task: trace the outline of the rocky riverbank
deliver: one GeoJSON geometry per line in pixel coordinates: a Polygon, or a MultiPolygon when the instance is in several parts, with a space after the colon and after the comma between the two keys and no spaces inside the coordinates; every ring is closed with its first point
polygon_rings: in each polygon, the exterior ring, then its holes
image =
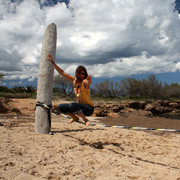
{"type": "Polygon", "coordinates": [[[140,113],[146,116],[155,116],[165,114],[180,114],[180,101],[165,101],[161,100],[153,101],[131,101],[124,100],[120,101],[99,101],[95,102],[95,110],[94,115],[98,117],[118,117],[123,115],[124,114],[134,112],[142,112],[140,113]]]}
{"type": "MultiPolygon", "coordinates": [[[[180,101],[165,101],[161,100],[151,101],[135,101],[123,100],[121,101],[96,101],[94,102],[95,106],[95,110],[93,116],[98,117],[119,117],[127,114],[128,113],[135,113],[140,114],[140,112],[142,116],[152,117],[154,116],[158,116],[166,114],[173,115],[180,115],[180,101]]],[[[35,101],[34,99],[28,100],[30,99],[17,99],[12,101],[11,99],[7,98],[1,98],[0,101],[0,113],[8,113],[12,112],[19,113],[24,113],[29,112],[33,113],[35,109],[35,101]],[[27,104],[30,102],[29,106],[27,104]]],[[[57,100],[57,102],[53,102],[53,106],[56,110],[58,104],[59,104],[57,100]]]]}

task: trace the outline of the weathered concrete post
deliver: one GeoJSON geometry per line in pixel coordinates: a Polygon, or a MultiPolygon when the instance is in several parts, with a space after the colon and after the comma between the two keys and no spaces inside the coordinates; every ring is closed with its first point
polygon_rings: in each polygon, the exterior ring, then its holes
{"type": "MultiPolygon", "coordinates": [[[[57,35],[57,31],[56,24],[52,23],[47,28],[45,32],[43,41],[42,46],[41,56],[39,68],[38,82],[37,89],[37,101],[49,105],[52,103],[52,93],[53,85],[54,69],[53,65],[48,61],[47,56],[50,53],[53,58],[55,61],[56,49],[57,35]]],[[[48,110],[40,106],[36,106],[35,121],[35,131],[36,133],[47,134],[50,132],[50,125],[48,117],[48,110]]]]}

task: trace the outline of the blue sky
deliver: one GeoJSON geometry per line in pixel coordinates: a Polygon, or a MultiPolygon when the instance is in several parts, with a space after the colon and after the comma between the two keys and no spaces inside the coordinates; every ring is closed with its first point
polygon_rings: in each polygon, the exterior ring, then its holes
{"type": "Polygon", "coordinates": [[[179,31],[180,27],[180,5],[180,1],[168,0],[160,0],[156,1],[148,0],[105,0],[101,1],[97,0],[47,0],[0,0],[0,72],[4,74],[4,80],[0,85],[9,86],[19,86],[36,85],[43,37],[47,26],[51,23],[55,23],[58,29],[57,40],[56,63],[68,73],[73,75],[77,66],[84,65],[93,77],[94,82],[98,82],[107,79],[118,81],[125,78],[131,77],[139,79],[147,78],[150,74],[155,74],[158,79],[164,82],[180,84],[180,35],[179,31]]]}

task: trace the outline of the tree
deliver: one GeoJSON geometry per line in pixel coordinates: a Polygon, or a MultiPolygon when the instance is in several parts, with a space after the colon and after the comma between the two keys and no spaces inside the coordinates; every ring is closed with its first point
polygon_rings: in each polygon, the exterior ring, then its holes
{"type": "Polygon", "coordinates": [[[16,86],[12,88],[13,93],[24,93],[25,92],[25,88],[22,86],[16,86]]]}
{"type": "Polygon", "coordinates": [[[100,97],[103,97],[104,95],[103,83],[102,82],[98,84],[97,82],[95,85],[95,90],[100,97]]]}
{"type": "Polygon", "coordinates": [[[128,78],[120,81],[121,95],[124,96],[129,96],[131,97],[140,96],[140,81],[137,80],[133,78],[128,78]]]}
{"type": "Polygon", "coordinates": [[[114,82],[107,79],[107,80],[104,81],[98,84],[97,82],[95,85],[95,89],[98,94],[102,97],[115,97],[119,96],[119,94],[120,88],[119,83],[115,82],[114,84],[114,82]]]}
{"type": "Polygon", "coordinates": [[[135,97],[148,98],[159,99],[171,97],[177,98],[175,97],[180,97],[180,86],[176,83],[170,84],[170,85],[166,83],[164,85],[161,81],[157,80],[155,75],[151,75],[146,79],[138,80],[134,78],[129,78],[121,80],[119,83],[108,80],[98,83],[95,84],[95,88],[96,94],[102,97],[126,97],[128,96],[132,98],[135,97]]]}
{"type": "Polygon", "coordinates": [[[170,84],[165,83],[164,88],[163,86],[164,97],[168,98],[171,97],[177,98],[180,97],[180,85],[177,84],[179,83],[173,83],[169,85],[170,84]]]}
{"type": "Polygon", "coordinates": [[[73,88],[73,83],[67,80],[61,76],[60,75],[56,75],[58,76],[55,76],[54,81],[55,86],[58,86],[62,91],[64,95],[65,96],[69,96],[73,94],[73,90],[74,86],[73,88]]]}
{"type": "Polygon", "coordinates": [[[4,75],[5,74],[0,73],[0,81],[3,81],[4,75]]]}
{"type": "Polygon", "coordinates": [[[12,90],[7,87],[3,86],[0,86],[0,92],[12,92],[12,90]]]}
{"type": "Polygon", "coordinates": [[[155,75],[150,75],[148,78],[148,79],[147,83],[148,81],[149,95],[152,99],[153,98],[157,99],[162,97],[162,91],[163,89],[162,82],[157,80],[155,75]]]}
{"type": "Polygon", "coordinates": [[[149,97],[150,92],[149,83],[148,85],[148,80],[147,79],[143,79],[140,83],[140,89],[139,87],[140,91],[140,95],[141,97],[145,97],[145,98],[149,97]]]}
{"type": "Polygon", "coordinates": [[[35,87],[31,86],[26,86],[28,87],[24,87],[24,92],[27,93],[35,93],[36,91],[35,87]]]}

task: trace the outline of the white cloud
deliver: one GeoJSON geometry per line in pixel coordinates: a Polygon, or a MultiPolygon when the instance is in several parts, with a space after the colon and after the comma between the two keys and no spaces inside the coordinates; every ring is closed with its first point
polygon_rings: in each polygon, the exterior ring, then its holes
{"type": "Polygon", "coordinates": [[[11,2],[10,0],[0,0],[0,71],[6,74],[5,78],[10,79],[28,79],[31,81],[37,77],[43,37],[46,27],[51,23],[56,23],[58,32],[56,62],[66,71],[74,75],[75,68],[79,65],[83,65],[87,67],[89,73],[96,77],[103,77],[124,76],[132,74],[145,73],[151,73],[172,72],[179,71],[180,53],[180,34],[179,36],[180,21],[178,13],[174,11],[173,0],[160,0],[156,1],[146,0],[105,0],[101,1],[97,0],[78,0],[80,1],[71,0],[68,9],[65,3],[58,3],[53,6],[41,6],[47,0],[43,0],[40,5],[37,0],[27,0],[11,2]]]}
{"type": "Polygon", "coordinates": [[[161,60],[165,58],[163,56],[159,57],[159,58],[155,56],[149,57],[147,52],[142,52],[142,54],[141,55],[130,58],[125,58],[117,59],[113,62],[110,62],[105,65],[104,64],[100,64],[92,66],[92,69],[90,66],[89,68],[92,73],[96,77],[106,77],[121,76],[125,76],[133,74],[149,73],[151,72],[155,73],[168,72],[174,72],[174,67],[177,71],[176,63],[172,64],[170,60],[165,60],[163,61],[161,60]],[[153,72],[152,70],[153,68],[153,72]]]}
{"type": "Polygon", "coordinates": [[[180,63],[179,61],[176,65],[175,70],[176,70],[180,71],[180,63]]]}

